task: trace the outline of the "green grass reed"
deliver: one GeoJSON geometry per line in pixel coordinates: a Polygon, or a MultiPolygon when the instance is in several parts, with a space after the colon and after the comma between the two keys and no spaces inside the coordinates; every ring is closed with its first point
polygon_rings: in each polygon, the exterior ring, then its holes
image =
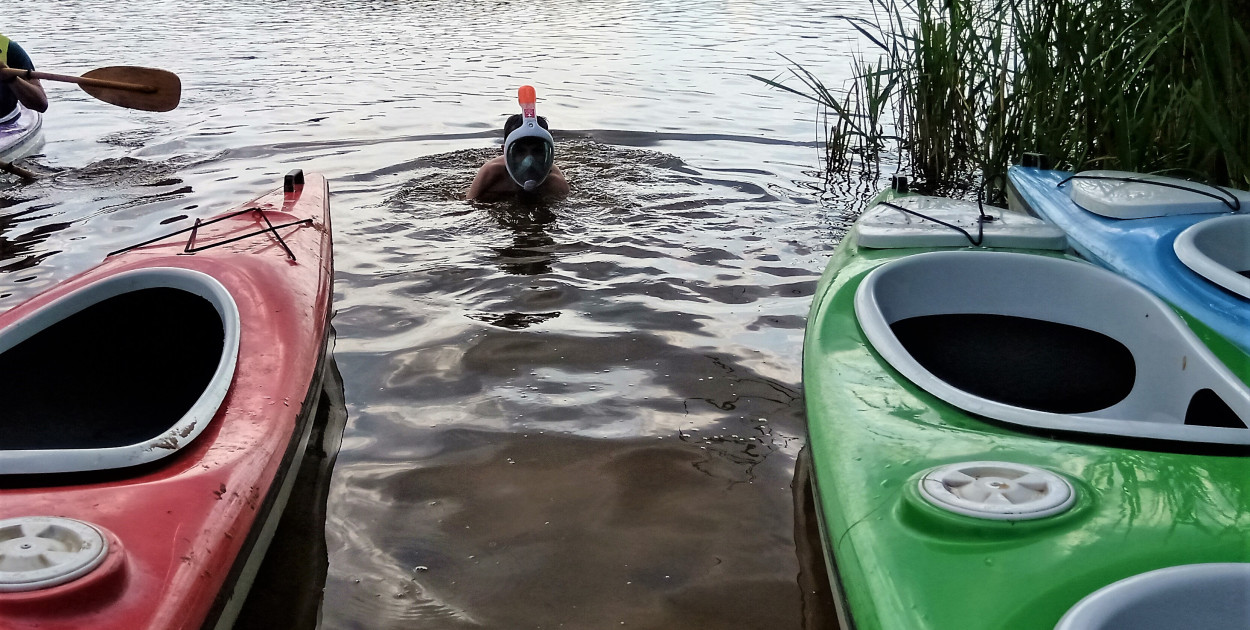
{"type": "Polygon", "coordinates": [[[883,150],[897,142],[903,170],[910,170],[931,189],[967,188],[980,181],[1001,190],[1008,164],[1027,151],[1046,153],[1057,166],[1069,169],[1110,168],[1147,172],[1177,171],[1221,184],[1250,188],[1250,37],[1250,4],[1237,0],[873,0],[876,23],[849,18],[878,56],[858,55],[852,82],[832,90],[806,69],[791,62],[791,76],[803,85],[795,88],[781,79],[754,78],[816,101],[828,109],[827,167],[831,174],[862,164],[874,169],[883,150]]]}

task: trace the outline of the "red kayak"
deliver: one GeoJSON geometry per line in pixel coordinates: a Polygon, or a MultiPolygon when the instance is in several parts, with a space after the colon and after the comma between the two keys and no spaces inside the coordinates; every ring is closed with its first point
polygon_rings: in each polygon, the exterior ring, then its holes
{"type": "Polygon", "coordinates": [[[100,265],[0,315],[0,629],[105,629],[229,627],[238,612],[289,494],[311,429],[332,338],[330,327],[333,271],[328,189],[325,177],[295,171],[286,176],[283,188],[194,226],[112,254],[100,265]]]}

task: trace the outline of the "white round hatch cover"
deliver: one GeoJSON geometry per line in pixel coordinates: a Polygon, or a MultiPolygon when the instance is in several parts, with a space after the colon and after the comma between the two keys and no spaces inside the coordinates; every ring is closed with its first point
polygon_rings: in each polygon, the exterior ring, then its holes
{"type": "Polygon", "coordinates": [[[103,562],[107,554],[107,541],[100,531],[88,523],[68,518],[28,516],[0,520],[0,592],[13,592],[37,590],[69,582],[88,573],[103,562]]]}
{"type": "Polygon", "coordinates": [[[1009,462],[987,461],[974,461],[941,466],[930,470],[921,477],[919,487],[921,495],[932,504],[949,511],[978,518],[1000,520],[1023,520],[1040,518],[1057,514],[1069,509],[1074,503],[1075,493],[1070,483],[1059,475],[1037,467],[1009,462]]]}

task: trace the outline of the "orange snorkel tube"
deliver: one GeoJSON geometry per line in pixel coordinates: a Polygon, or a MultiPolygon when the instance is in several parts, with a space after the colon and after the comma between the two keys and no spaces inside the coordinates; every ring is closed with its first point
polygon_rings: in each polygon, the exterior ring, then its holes
{"type": "Polygon", "coordinates": [[[518,102],[521,106],[523,119],[536,119],[536,91],[531,85],[523,85],[518,90],[518,102]]]}

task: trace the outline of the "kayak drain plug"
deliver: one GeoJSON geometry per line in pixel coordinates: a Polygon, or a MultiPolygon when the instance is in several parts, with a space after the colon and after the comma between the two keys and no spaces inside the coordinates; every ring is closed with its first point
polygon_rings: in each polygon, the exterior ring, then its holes
{"type": "Polygon", "coordinates": [[[978,518],[996,520],[1027,520],[1057,515],[1071,508],[1075,501],[1075,492],[1071,484],[1058,474],[1041,468],[1017,463],[993,461],[976,461],[945,465],[928,470],[919,481],[920,495],[931,504],[947,511],[978,518]]]}
{"type": "Polygon", "coordinates": [[[108,554],[108,543],[101,531],[89,523],[69,518],[55,517],[28,516],[0,520],[0,593],[40,590],[66,583],[88,574],[102,563],[108,554]]]}

